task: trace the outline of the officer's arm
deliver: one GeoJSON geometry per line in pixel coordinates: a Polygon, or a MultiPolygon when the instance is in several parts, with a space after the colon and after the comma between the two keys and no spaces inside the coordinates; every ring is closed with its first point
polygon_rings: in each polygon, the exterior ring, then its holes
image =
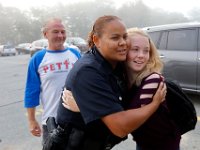
{"type": "Polygon", "coordinates": [[[132,109],[125,111],[119,112],[112,114],[106,116],[102,118],[102,120],[114,135],[121,137],[125,137],[125,136],[133,131],[143,124],[156,110],[159,106],[160,104],[163,100],[165,96],[166,92],[166,86],[163,86],[163,83],[161,83],[153,99],[152,103],[137,109],[132,109]]]}

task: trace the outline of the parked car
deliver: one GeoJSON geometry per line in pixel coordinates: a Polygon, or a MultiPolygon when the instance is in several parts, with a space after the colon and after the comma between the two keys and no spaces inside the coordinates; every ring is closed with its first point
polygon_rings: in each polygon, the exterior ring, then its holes
{"type": "Polygon", "coordinates": [[[65,41],[64,46],[65,48],[69,47],[75,49],[81,54],[81,50],[76,46],[71,44],[71,45],[66,42],[65,41]]]}
{"type": "Polygon", "coordinates": [[[86,41],[80,37],[68,37],[66,40],[66,42],[70,45],[74,45],[78,47],[82,53],[88,50],[88,45],[86,41]]]}
{"type": "Polygon", "coordinates": [[[20,43],[22,44],[18,44],[15,48],[17,52],[17,54],[30,54],[30,51],[31,43],[20,43]]]}
{"type": "MultiPolygon", "coordinates": [[[[48,47],[48,40],[46,39],[41,39],[39,40],[33,41],[30,48],[30,53],[31,57],[32,57],[34,53],[38,51],[43,49],[44,48],[48,47]]],[[[66,41],[64,44],[65,49],[66,47],[70,47],[76,49],[77,51],[81,53],[80,49],[76,46],[68,43],[66,41]]]]}
{"type": "Polygon", "coordinates": [[[16,55],[16,51],[14,47],[10,45],[0,45],[0,56],[5,56],[16,55]]]}
{"type": "Polygon", "coordinates": [[[31,43],[30,49],[30,53],[31,57],[32,57],[34,53],[44,48],[48,47],[48,40],[46,39],[42,39],[34,41],[31,43]]]}
{"type": "Polygon", "coordinates": [[[144,30],[147,31],[150,36],[158,49],[160,56],[164,63],[164,68],[163,73],[165,77],[173,79],[179,82],[184,91],[200,94],[200,23],[183,23],[181,24],[173,24],[158,26],[149,27],[145,27],[144,30]]]}

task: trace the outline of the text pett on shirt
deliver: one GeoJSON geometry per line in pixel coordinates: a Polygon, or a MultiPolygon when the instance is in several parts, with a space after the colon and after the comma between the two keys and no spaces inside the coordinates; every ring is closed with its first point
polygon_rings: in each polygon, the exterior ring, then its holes
{"type": "Polygon", "coordinates": [[[30,108],[38,106],[40,102],[42,103],[44,111],[43,110],[42,120],[42,124],[46,124],[46,120],[49,116],[56,117],[57,110],[58,104],[62,90],[63,87],[68,74],[71,69],[76,61],[80,58],[80,55],[78,51],[72,48],[67,48],[64,50],[50,50],[44,49],[38,52],[34,55],[30,61],[28,68],[28,71],[25,91],[24,104],[26,108],[30,108]]]}

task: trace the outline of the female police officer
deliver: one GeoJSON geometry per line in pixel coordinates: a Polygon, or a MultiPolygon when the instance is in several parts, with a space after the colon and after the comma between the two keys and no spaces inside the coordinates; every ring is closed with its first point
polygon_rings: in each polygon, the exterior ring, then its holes
{"type": "Polygon", "coordinates": [[[68,90],[72,91],[74,97],[80,110],[80,113],[73,112],[63,107],[61,100],[58,110],[57,119],[58,126],[64,129],[67,136],[65,142],[66,146],[62,149],[69,150],[107,150],[112,148],[117,143],[123,139],[128,134],[145,122],[155,111],[163,100],[165,95],[166,87],[161,84],[158,89],[151,104],[138,109],[124,111],[121,103],[123,96],[123,92],[120,85],[121,81],[119,78],[122,71],[119,71],[119,62],[126,60],[127,48],[127,35],[126,28],[121,19],[115,16],[101,16],[95,22],[89,37],[89,46],[91,47],[91,51],[86,54],[76,63],[68,76],[65,85],[68,90]]]}

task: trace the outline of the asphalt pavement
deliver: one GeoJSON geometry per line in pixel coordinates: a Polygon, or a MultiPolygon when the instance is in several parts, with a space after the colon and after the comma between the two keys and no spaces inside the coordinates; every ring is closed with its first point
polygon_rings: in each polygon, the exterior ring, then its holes
{"type": "MultiPolygon", "coordinates": [[[[0,150],[42,150],[41,143],[41,138],[34,137],[29,133],[28,126],[26,110],[23,105],[23,96],[25,83],[27,66],[30,56],[28,55],[17,55],[19,56],[0,57],[0,71],[1,69],[0,78],[0,115],[1,113],[0,122],[0,150]]],[[[181,143],[181,150],[200,150],[200,125],[199,119],[195,130],[189,132],[183,135],[181,143]]],[[[135,150],[135,144],[133,141],[131,135],[127,140],[122,142],[114,147],[113,150],[135,150]]],[[[200,115],[200,96],[195,96],[192,98],[194,103],[198,116],[200,115]]],[[[36,113],[39,122],[41,118],[42,111],[41,107],[38,107],[36,113]]]]}

